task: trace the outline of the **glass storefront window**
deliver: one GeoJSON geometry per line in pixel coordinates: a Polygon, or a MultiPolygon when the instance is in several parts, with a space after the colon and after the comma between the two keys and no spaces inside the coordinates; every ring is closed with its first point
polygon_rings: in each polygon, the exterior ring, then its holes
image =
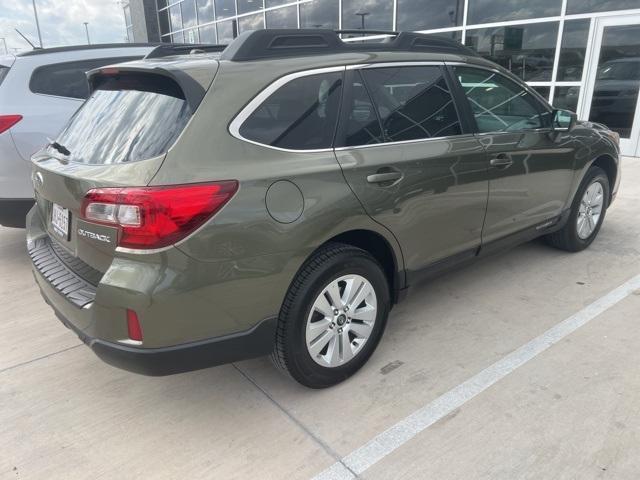
{"type": "Polygon", "coordinates": [[[226,45],[232,42],[237,35],[237,27],[236,20],[232,20],[221,22],[216,24],[217,28],[217,35],[218,39],[217,43],[219,44],[226,45]]]}
{"type": "Polygon", "coordinates": [[[187,30],[183,32],[185,41],[185,43],[189,43],[194,44],[200,43],[199,37],[199,33],[197,28],[192,28],[194,29],[187,30]]]}
{"type": "Polygon", "coordinates": [[[183,28],[187,28],[192,27],[197,25],[196,17],[196,13],[195,0],[184,0],[181,5],[183,28]]]}
{"type": "Polygon", "coordinates": [[[248,13],[264,9],[264,4],[263,0],[237,0],[238,14],[248,13]]]}
{"type": "Polygon", "coordinates": [[[180,3],[169,8],[170,21],[171,31],[179,30],[183,28],[182,25],[182,20],[181,16],[180,3]]]}
{"type": "Polygon", "coordinates": [[[638,40],[640,36],[640,25],[605,26],[602,41],[589,117],[589,120],[603,124],[620,134],[621,138],[630,138],[640,89],[640,44],[638,40]]]}
{"type": "Polygon", "coordinates": [[[184,43],[184,39],[183,32],[179,32],[171,35],[172,43],[184,43]]]}
{"type": "Polygon", "coordinates": [[[169,17],[168,10],[163,10],[158,13],[159,20],[160,34],[162,35],[166,34],[170,32],[169,17]]]}
{"type": "Polygon", "coordinates": [[[313,0],[312,2],[300,4],[300,28],[318,28],[337,29],[339,22],[339,0],[313,0]]]}
{"type": "MultiPolygon", "coordinates": [[[[198,23],[201,24],[210,22],[215,21],[213,4],[213,0],[197,0],[197,5],[198,23]]],[[[205,42],[208,43],[215,43],[215,35],[214,38],[211,42],[205,42]]],[[[202,31],[201,33],[201,40],[202,38],[202,31]]]]}
{"type": "Polygon", "coordinates": [[[441,32],[429,34],[430,35],[442,37],[447,38],[461,42],[462,38],[462,31],[452,31],[450,32],[441,32]]]}
{"type": "Polygon", "coordinates": [[[430,0],[428,3],[423,0],[397,0],[397,25],[396,29],[399,31],[413,31],[420,30],[444,28],[462,25],[463,20],[464,0],[430,0]]]}
{"type": "Polygon", "coordinates": [[[469,0],[468,15],[467,24],[475,24],[488,23],[502,21],[509,21],[554,16],[560,15],[562,2],[561,0],[512,0],[508,1],[490,0],[469,0]]]}
{"type": "Polygon", "coordinates": [[[160,9],[167,6],[167,0],[157,0],[157,5],[158,9],[160,9]]]}
{"type": "Polygon", "coordinates": [[[216,29],[216,25],[212,24],[199,28],[199,35],[201,43],[210,44],[217,44],[216,29]]]}
{"type": "Polygon", "coordinates": [[[556,108],[569,110],[575,112],[577,111],[578,102],[580,91],[580,86],[561,86],[563,87],[557,86],[555,90],[553,105],[556,108]]]}
{"type": "Polygon", "coordinates": [[[558,30],[558,22],[550,22],[542,23],[468,30],[466,34],[466,45],[474,49],[483,56],[503,66],[525,81],[551,81],[558,30]]]}
{"type": "Polygon", "coordinates": [[[239,33],[241,33],[250,30],[255,30],[264,29],[264,17],[262,13],[251,15],[239,18],[238,21],[239,33]]]}
{"type": "Polygon", "coordinates": [[[216,19],[228,18],[236,15],[235,0],[215,0],[215,5],[216,19]]]}
{"type": "Polygon", "coordinates": [[[297,13],[297,6],[289,6],[291,7],[280,8],[273,10],[266,11],[266,28],[297,28],[298,24],[297,13]]]}
{"type": "Polygon", "coordinates": [[[265,4],[266,8],[274,7],[282,5],[289,3],[292,3],[291,0],[265,0],[265,4]]]}
{"type": "Polygon", "coordinates": [[[640,7],[638,0],[568,0],[567,5],[567,14],[573,14],[597,12],[610,11],[626,9],[635,9],[640,7]]]}
{"type": "Polygon", "coordinates": [[[393,2],[386,0],[351,0],[342,2],[342,29],[362,29],[389,30],[393,30],[393,2]]]}
{"type": "Polygon", "coordinates": [[[590,22],[589,18],[588,19],[572,20],[565,21],[559,62],[557,76],[557,81],[581,81],[585,58],[585,54],[588,37],[590,22]]]}

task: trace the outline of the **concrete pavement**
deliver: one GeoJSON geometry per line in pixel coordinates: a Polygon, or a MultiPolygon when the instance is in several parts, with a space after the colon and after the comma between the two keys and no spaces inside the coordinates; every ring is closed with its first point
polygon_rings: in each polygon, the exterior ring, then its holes
{"type": "MultiPolygon", "coordinates": [[[[627,159],[623,165],[623,185],[596,242],[585,252],[569,255],[535,241],[417,287],[407,301],[393,310],[384,338],[371,360],[354,378],[330,390],[305,390],[273,369],[266,358],[171,377],[149,378],[120,371],[102,363],[60,324],[40,297],[29,270],[22,230],[0,229],[0,459],[0,479],[89,478],[311,478],[391,426],[640,273],[640,223],[636,212],[640,199],[640,159],[627,159]]],[[[637,322],[640,317],[640,292],[628,297],[430,427],[361,474],[363,478],[511,479],[528,478],[640,478],[639,433],[640,384],[637,322]]]]}

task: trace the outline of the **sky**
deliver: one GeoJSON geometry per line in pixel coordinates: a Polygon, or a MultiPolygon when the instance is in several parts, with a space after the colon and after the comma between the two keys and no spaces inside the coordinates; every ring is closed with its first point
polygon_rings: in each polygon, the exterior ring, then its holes
{"type": "MultiPolygon", "coordinates": [[[[50,47],[67,45],[86,44],[86,36],[83,22],[88,22],[90,39],[92,43],[126,42],[126,32],[122,7],[118,0],[35,0],[38,14],[44,47],[50,47]]],[[[0,38],[5,38],[10,53],[14,53],[14,49],[27,50],[32,48],[13,30],[17,28],[37,46],[38,38],[35,22],[32,0],[0,0],[0,38]]],[[[0,39],[0,55],[4,54],[4,44],[0,39]]]]}

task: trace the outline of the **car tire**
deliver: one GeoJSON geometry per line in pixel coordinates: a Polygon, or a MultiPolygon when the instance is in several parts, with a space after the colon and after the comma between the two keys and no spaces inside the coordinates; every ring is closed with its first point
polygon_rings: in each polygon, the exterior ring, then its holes
{"type": "Polygon", "coordinates": [[[336,384],[350,377],[365,364],[375,349],[383,333],[390,308],[389,284],[382,267],[367,251],[344,244],[332,243],[320,248],[306,261],[294,279],[282,305],[278,321],[275,348],[271,358],[276,366],[302,385],[312,388],[325,388],[336,384]]]}
{"type": "Polygon", "coordinates": [[[588,247],[597,236],[604,220],[610,197],[610,184],[606,172],[597,166],[592,166],[587,172],[577,191],[573,201],[569,217],[563,228],[546,236],[546,240],[550,245],[563,250],[573,252],[578,252],[588,247]],[[595,195],[591,199],[591,194],[595,195]]]}

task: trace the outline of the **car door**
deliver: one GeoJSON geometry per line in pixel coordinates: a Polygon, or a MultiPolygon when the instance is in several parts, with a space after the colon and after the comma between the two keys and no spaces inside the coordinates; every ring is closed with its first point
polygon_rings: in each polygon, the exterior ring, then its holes
{"type": "Polygon", "coordinates": [[[482,236],[483,244],[513,234],[547,226],[561,215],[571,189],[575,148],[575,144],[570,134],[552,130],[551,125],[551,110],[524,87],[496,70],[463,66],[455,66],[453,71],[465,94],[477,126],[478,138],[485,149],[490,164],[489,175],[489,195],[486,218],[482,236]]]}
{"type": "Polygon", "coordinates": [[[444,259],[461,259],[466,256],[473,256],[480,244],[488,192],[487,160],[479,140],[469,131],[464,119],[460,119],[442,64],[379,65],[375,64],[358,70],[348,70],[341,122],[335,152],[347,181],[370,216],[391,231],[399,241],[409,275],[423,273],[426,267],[444,259]]]}

